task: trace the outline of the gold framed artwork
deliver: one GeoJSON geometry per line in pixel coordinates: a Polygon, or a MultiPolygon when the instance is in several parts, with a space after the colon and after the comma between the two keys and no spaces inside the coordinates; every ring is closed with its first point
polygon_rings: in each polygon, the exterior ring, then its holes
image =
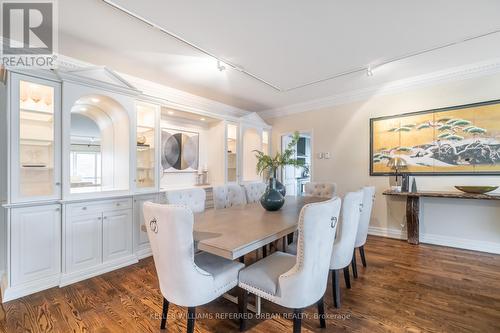
{"type": "Polygon", "coordinates": [[[500,100],[430,110],[370,119],[370,175],[374,176],[383,175],[394,175],[395,171],[387,165],[391,158],[400,157],[406,162],[407,167],[403,172],[416,175],[500,175],[500,100]]]}

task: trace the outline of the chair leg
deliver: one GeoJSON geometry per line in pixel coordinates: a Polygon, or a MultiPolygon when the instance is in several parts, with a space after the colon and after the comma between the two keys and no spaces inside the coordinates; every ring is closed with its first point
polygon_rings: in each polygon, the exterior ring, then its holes
{"type": "Polygon", "coordinates": [[[238,305],[240,320],[240,332],[246,331],[247,327],[247,316],[246,318],[247,312],[248,297],[248,293],[245,289],[239,288],[238,301],[238,305]]]}
{"type": "Polygon", "coordinates": [[[195,322],[196,314],[195,307],[188,307],[188,314],[187,329],[187,333],[193,333],[194,331],[195,322]]]}
{"type": "Polygon", "coordinates": [[[294,309],[293,324],[293,333],[300,333],[301,331],[301,325],[302,313],[302,309],[294,309]]]}
{"type": "Polygon", "coordinates": [[[318,311],[318,315],[320,322],[320,327],[322,328],[326,328],[325,314],[324,305],[324,298],[322,297],[317,303],[318,311]]]}
{"type": "Polygon", "coordinates": [[[357,266],[356,252],[354,248],[352,262],[353,277],[358,279],[357,266]]]}
{"type": "Polygon", "coordinates": [[[364,249],[364,245],[360,247],[359,246],[359,250],[361,258],[362,263],[364,267],[367,267],[365,254],[364,249]]]}
{"type": "Polygon", "coordinates": [[[333,299],[335,308],[340,308],[340,292],[339,275],[339,271],[337,270],[332,270],[332,281],[333,299]]]}
{"type": "Polygon", "coordinates": [[[169,302],[164,298],[163,297],[163,301],[162,316],[160,328],[165,330],[166,326],[168,312],[169,302]]]}
{"type": "Polygon", "coordinates": [[[349,270],[349,266],[347,266],[343,269],[345,282],[347,289],[351,289],[350,276],[349,270]]]}

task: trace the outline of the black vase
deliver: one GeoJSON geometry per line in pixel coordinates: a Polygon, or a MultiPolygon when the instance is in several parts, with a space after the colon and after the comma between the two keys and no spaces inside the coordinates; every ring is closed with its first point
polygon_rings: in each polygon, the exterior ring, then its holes
{"type": "Polygon", "coordinates": [[[280,193],[284,198],[286,195],[286,188],[282,183],[278,181],[277,176],[277,170],[273,170],[275,171],[272,171],[272,176],[275,180],[276,184],[276,190],[280,192],[280,193]]]}
{"type": "Polygon", "coordinates": [[[277,190],[276,186],[277,182],[276,178],[270,178],[269,183],[264,193],[260,199],[260,203],[266,210],[271,211],[276,211],[280,209],[284,205],[285,199],[283,195],[277,190]]]}

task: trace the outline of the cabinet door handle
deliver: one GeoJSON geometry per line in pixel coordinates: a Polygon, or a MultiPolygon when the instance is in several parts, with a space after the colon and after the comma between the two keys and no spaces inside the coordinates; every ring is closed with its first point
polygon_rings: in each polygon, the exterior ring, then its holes
{"type": "Polygon", "coordinates": [[[106,215],[104,218],[103,216],[103,219],[107,219],[106,215]]]}
{"type": "Polygon", "coordinates": [[[82,210],[87,210],[87,207],[82,207],[82,210]]]}
{"type": "Polygon", "coordinates": [[[56,212],[59,212],[60,210],[60,208],[56,208],[56,212]]]}
{"type": "Polygon", "coordinates": [[[60,182],[56,182],[55,184],[56,186],[60,186],[62,184],[60,182]]]}
{"type": "Polygon", "coordinates": [[[98,220],[102,220],[102,217],[98,217],[98,220]]]}

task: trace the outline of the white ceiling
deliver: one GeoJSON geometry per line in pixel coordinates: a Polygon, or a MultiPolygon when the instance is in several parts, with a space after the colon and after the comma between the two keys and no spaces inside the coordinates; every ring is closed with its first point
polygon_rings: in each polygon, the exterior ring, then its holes
{"type": "MultiPolygon", "coordinates": [[[[315,1],[265,0],[243,1],[226,0],[212,1],[180,0],[113,0],[113,2],[212,54],[234,64],[284,90],[330,77],[336,74],[369,65],[500,29],[500,0],[435,0],[405,1],[399,0],[359,1],[319,0],[315,1]]],[[[236,70],[218,71],[214,59],[176,39],[98,0],[59,0],[60,53],[110,68],[251,111],[260,111],[287,106],[449,68],[500,57],[500,32],[487,36],[395,62],[374,69],[374,77],[359,72],[289,91],[278,91],[236,70]]]]}

